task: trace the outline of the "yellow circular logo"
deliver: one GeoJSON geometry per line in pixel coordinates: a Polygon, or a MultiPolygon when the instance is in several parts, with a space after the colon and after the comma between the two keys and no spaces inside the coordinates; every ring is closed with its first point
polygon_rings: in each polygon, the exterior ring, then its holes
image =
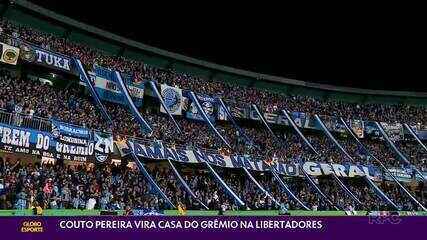
{"type": "Polygon", "coordinates": [[[3,54],[3,58],[4,62],[11,64],[14,64],[16,61],[18,57],[18,53],[13,49],[7,49],[3,54]]]}

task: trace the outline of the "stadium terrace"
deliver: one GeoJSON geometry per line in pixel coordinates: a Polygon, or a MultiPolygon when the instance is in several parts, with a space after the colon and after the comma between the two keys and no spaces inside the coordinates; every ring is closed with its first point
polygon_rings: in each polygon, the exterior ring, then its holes
{"type": "MultiPolygon", "coordinates": [[[[78,209],[97,214],[103,212],[130,215],[157,215],[176,209],[180,215],[192,210],[205,215],[211,210],[219,214],[255,210],[286,214],[295,211],[302,212],[317,211],[354,213],[385,210],[406,211],[426,211],[427,204],[425,183],[427,175],[427,97],[391,94],[392,102],[369,102],[357,101],[363,93],[333,92],[328,99],[304,95],[304,91],[274,91],[263,86],[280,86],[288,84],[258,80],[254,86],[219,78],[204,78],[190,72],[176,70],[172,67],[162,67],[127,53],[129,46],[120,54],[109,54],[78,37],[71,25],[68,34],[56,34],[46,29],[41,30],[19,17],[6,15],[0,22],[1,62],[0,67],[0,199],[0,209],[18,214],[30,209],[76,213],[78,209]],[[356,101],[342,101],[339,94],[354,97],[356,101]],[[400,97],[409,101],[397,104],[400,97]]],[[[279,226],[318,228],[322,228],[322,223],[283,223],[279,226]]],[[[88,227],[90,222],[69,222],[60,223],[66,228],[88,227]]],[[[128,227],[126,222],[113,221],[100,223],[121,228],[128,227]]],[[[276,227],[277,222],[258,222],[260,228],[276,227]]],[[[56,29],[62,29],[65,23],[60,23],[56,29]]],[[[208,229],[211,225],[220,223],[205,223],[208,229]]]]}

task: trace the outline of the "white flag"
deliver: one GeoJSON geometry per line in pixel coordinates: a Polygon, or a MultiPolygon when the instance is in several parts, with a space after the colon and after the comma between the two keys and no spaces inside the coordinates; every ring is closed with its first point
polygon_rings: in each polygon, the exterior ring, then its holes
{"type": "MultiPolygon", "coordinates": [[[[161,88],[161,95],[165,104],[169,111],[172,115],[182,115],[182,109],[183,101],[182,90],[179,88],[172,87],[162,83],[161,88]]],[[[160,111],[164,113],[167,113],[165,109],[164,110],[163,105],[160,106],[160,111]]]]}

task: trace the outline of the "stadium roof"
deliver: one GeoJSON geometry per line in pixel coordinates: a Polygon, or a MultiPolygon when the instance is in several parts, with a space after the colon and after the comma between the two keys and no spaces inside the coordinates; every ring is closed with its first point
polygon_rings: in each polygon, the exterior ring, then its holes
{"type": "Polygon", "coordinates": [[[372,90],[329,85],[303,81],[253,72],[217,64],[201,60],[153,47],[103,30],[80,22],[65,16],[61,15],[39,6],[24,0],[15,0],[13,6],[6,5],[0,6],[0,10],[1,16],[23,23],[40,30],[49,32],[60,36],[79,41],[94,47],[100,48],[108,54],[120,55],[131,58],[142,60],[150,64],[165,68],[173,68],[178,71],[185,72],[209,78],[227,81],[249,86],[264,88],[291,94],[313,95],[324,98],[337,98],[344,100],[366,102],[374,101],[389,102],[397,102],[413,104],[426,104],[425,100],[419,98],[427,98],[427,93],[424,92],[372,90]]]}

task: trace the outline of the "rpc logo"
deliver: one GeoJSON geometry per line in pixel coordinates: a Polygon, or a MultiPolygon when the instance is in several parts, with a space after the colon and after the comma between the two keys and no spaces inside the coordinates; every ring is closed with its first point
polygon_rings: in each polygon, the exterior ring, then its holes
{"type": "Polygon", "coordinates": [[[395,214],[391,215],[383,215],[373,216],[369,216],[368,220],[369,224],[399,224],[402,220],[399,215],[395,214]]]}

